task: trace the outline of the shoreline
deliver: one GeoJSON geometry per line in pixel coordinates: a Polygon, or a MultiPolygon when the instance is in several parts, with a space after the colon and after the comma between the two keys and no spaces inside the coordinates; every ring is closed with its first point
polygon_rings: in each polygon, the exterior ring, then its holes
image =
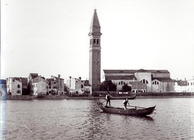
{"type": "MultiPolygon", "coordinates": [[[[70,100],[90,100],[105,99],[105,97],[103,96],[76,96],[58,95],[49,95],[41,97],[32,96],[28,95],[14,95],[16,96],[12,96],[0,97],[0,100],[65,100],[63,99],[70,100]]],[[[134,99],[155,98],[192,98],[194,97],[194,93],[174,93],[176,94],[172,93],[148,93],[144,94],[140,93],[142,94],[136,94],[136,98],[134,99]]],[[[133,96],[131,95],[125,95],[123,96],[114,96],[113,95],[112,100],[121,100],[127,98],[129,98],[129,100],[134,100],[133,96]]]]}

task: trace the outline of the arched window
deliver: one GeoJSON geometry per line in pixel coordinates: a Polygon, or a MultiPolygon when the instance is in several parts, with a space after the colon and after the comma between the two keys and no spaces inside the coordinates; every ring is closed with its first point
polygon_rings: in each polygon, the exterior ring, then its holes
{"type": "Polygon", "coordinates": [[[154,85],[158,85],[160,83],[157,81],[153,81],[152,84],[154,85]]]}
{"type": "Polygon", "coordinates": [[[144,79],[140,81],[144,84],[148,84],[148,81],[144,79]]]}
{"type": "Polygon", "coordinates": [[[20,85],[18,83],[17,87],[20,88],[20,85]]]}
{"type": "Polygon", "coordinates": [[[97,44],[99,44],[99,39],[97,39],[97,44]]]}
{"type": "Polygon", "coordinates": [[[95,44],[96,43],[96,39],[93,39],[93,44],[95,44]]]}

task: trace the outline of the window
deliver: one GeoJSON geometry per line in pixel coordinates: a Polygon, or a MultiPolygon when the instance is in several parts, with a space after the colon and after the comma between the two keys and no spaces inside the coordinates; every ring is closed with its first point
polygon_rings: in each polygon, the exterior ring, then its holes
{"type": "Polygon", "coordinates": [[[20,88],[20,85],[18,83],[17,87],[20,88]]]}
{"type": "Polygon", "coordinates": [[[144,79],[140,81],[144,84],[148,84],[148,81],[144,79]]]}
{"type": "Polygon", "coordinates": [[[93,44],[97,43],[96,42],[95,38],[94,40],[93,38],[93,44]]]}
{"type": "Polygon", "coordinates": [[[21,94],[20,90],[17,90],[18,95],[20,92],[21,94]]]}
{"type": "Polygon", "coordinates": [[[152,84],[154,85],[158,85],[160,83],[157,81],[153,81],[152,84]]]}
{"type": "Polygon", "coordinates": [[[99,39],[97,39],[97,44],[99,44],[99,39]]]}

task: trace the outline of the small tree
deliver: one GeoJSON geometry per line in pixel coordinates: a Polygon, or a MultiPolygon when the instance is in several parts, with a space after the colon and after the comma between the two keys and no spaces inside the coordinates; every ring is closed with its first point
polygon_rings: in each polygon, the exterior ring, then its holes
{"type": "Polygon", "coordinates": [[[128,86],[126,83],[124,86],[123,84],[122,91],[123,92],[131,92],[131,86],[128,86]]]}
{"type": "Polygon", "coordinates": [[[105,81],[101,83],[100,87],[100,91],[108,91],[106,90],[111,91],[116,91],[116,85],[114,83],[113,84],[111,80],[107,81],[105,81]]]}

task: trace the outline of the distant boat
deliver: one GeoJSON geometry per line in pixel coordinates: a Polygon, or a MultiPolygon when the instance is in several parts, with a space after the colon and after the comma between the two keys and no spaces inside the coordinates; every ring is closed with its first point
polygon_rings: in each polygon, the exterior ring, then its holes
{"type": "Polygon", "coordinates": [[[128,100],[132,100],[136,98],[136,97],[138,95],[134,94],[130,96],[121,96],[113,97],[115,96],[111,97],[111,100],[117,100],[124,99],[128,98],[128,100]]]}
{"type": "Polygon", "coordinates": [[[156,106],[144,108],[145,107],[132,106],[133,108],[126,109],[126,110],[123,108],[116,107],[106,106],[102,104],[104,103],[98,102],[98,105],[103,112],[107,113],[116,114],[124,115],[139,116],[145,116],[149,115],[153,113],[156,106]]]}

